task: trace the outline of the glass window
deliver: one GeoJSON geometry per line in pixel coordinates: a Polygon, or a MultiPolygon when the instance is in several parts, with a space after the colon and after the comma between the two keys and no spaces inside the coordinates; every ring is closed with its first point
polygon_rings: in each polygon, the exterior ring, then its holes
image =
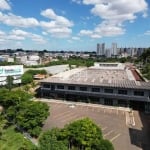
{"type": "Polygon", "coordinates": [[[118,90],[118,94],[127,95],[127,90],[118,90]]]}
{"type": "Polygon", "coordinates": [[[92,92],[100,92],[100,88],[92,88],[92,92]]]}
{"type": "Polygon", "coordinates": [[[48,84],[43,84],[43,87],[46,88],[50,88],[50,85],[48,84]]]}
{"type": "Polygon", "coordinates": [[[87,87],[80,87],[80,91],[87,91],[87,87]]]}
{"type": "Polygon", "coordinates": [[[75,86],[68,86],[68,90],[75,90],[75,86]]]}
{"type": "Polygon", "coordinates": [[[49,97],[51,95],[49,93],[45,92],[43,94],[44,97],[49,97]]]}
{"type": "Polygon", "coordinates": [[[137,96],[144,96],[144,91],[134,91],[134,95],[137,96]]]}
{"type": "Polygon", "coordinates": [[[105,105],[109,105],[112,106],[113,104],[113,100],[111,99],[105,99],[104,102],[105,105]]]}
{"type": "Polygon", "coordinates": [[[55,89],[55,85],[51,85],[51,90],[54,91],[55,89]]]}
{"type": "Polygon", "coordinates": [[[113,93],[113,89],[104,89],[104,92],[107,93],[113,93]]]}
{"type": "Polygon", "coordinates": [[[64,86],[62,85],[57,85],[57,89],[64,89],[64,86]]]}

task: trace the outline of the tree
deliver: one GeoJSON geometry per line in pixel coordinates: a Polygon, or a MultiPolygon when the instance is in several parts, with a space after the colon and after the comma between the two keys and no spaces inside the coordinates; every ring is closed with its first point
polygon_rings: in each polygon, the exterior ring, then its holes
{"type": "Polygon", "coordinates": [[[143,62],[142,73],[144,76],[145,77],[149,80],[150,80],[150,62],[149,64],[150,58],[150,48],[146,50],[145,50],[140,57],[141,61],[143,62]]]}
{"type": "Polygon", "coordinates": [[[4,88],[0,88],[0,104],[3,105],[5,97],[7,97],[9,91],[7,90],[9,89],[4,88]]]}
{"type": "Polygon", "coordinates": [[[68,150],[68,148],[65,142],[61,141],[58,140],[58,137],[60,130],[56,128],[53,129],[49,131],[47,131],[43,133],[39,140],[39,144],[40,150],[68,150]]]}
{"type": "Polygon", "coordinates": [[[119,60],[121,63],[125,63],[127,60],[127,58],[123,57],[124,58],[120,58],[119,60]]]}
{"type": "Polygon", "coordinates": [[[42,74],[46,75],[47,74],[46,70],[42,69],[43,70],[29,70],[24,73],[31,74],[32,76],[38,74],[42,74]]]}
{"type": "Polygon", "coordinates": [[[23,101],[27,101],[31,99],[32,97],[32,95],[31,95],[26,92],[19,90],[14,91],[16,92],[12,91],[8,92],[8,90],[4,88],[3,88],[1,89],[0,90],[0,104],[6,108],[9,108],[11,106],[15,106],[19,104],[19,103],[23,101]]]}
{"type": "Polygon", "coordinates": [[[24,73],[21,78],[22,82],[22,84],[27,84],[32,82],[33,80],[33,76],[32,75],[28,73],[24,73]]]}
{"type": "Polygon", "coordinates": [[[44,132],[41,136],[39,140],[39,145],[41,150],[62,150],[60,149],[67,150],[65,149],[74,150],[114,150],[113,145],[107,140],[105,140],[103,139],[101,130],[93,121],[88,118],[85,118],[74,122],[67,125],[62,129],[55,128],[49,131],[44,132]]]}
{"type": "Polygon", "coordinates": [[[0,139],[2,139],[4,129],[5,125],[6,127],[7,121],[1,113],[0,115],[0,139]]]}
{"type": "Polygon", "coordinates": [[[89,148],[96,142],[99,142],[102,138],[102,134],[101,130],[93,121],[88,118],[83,118],[85,119],[78,120],[66,126],[65,127],[62,131],[60,137],[63,139],[68,139],[70,147],[74,147],[74,146],[82,149],[89,148]]]}
{"type": "Polygon", "coordinates": [[[147,58],[149,58],[150,56],[150,48],[149,48],[145,50],[140,57],[143,62],[146,63],[147,62],[147,58]]]}
{"type": "Polygon", "coordinates": [[[91,149],[94,150],[114,150],[114,148],[112,144],[112,143],[107,140],[103,140],[105,139],[102,140],[98,142],[96,142],[92,145],[91,149]]]}
{"type": "Polygon", "coordinates": [[[23,143],[18,150],[38,150],[38,148],[34,145],[30,144],[27,140],[23,140],[23,143]]]}
{"type": "Polygon", "coordinates": [[[41,132],[41,128],[43,125],[43,123],[48,116],[49,114],[49,107],[46,103],[30,101],[30,103],[26,101],[21,103],[20,103],[18,107],[19,108],[15,108],[18,110],[15,115],[16,115],[16,116],[15,120],[17,125],[24,130],[28,132],[33,136],[37,137],[40,133],[41,132]]]}
{"type": "Polygon", "coordinates": [[[47,74],[46,70],[42,69],[43,70],[29,70],[24,73],[21,78],[22,80],[22,84],[26,84],[34,82],[33,81],[33,76],[37,74],[42,74],[46,75],[47,74]]]}
{"type": "Polygon", "coordinates": [[[11,91],[13,83],[13,77],[11,76],[7,76],[7,86],[9,90],[10,91],[11,91]]]}

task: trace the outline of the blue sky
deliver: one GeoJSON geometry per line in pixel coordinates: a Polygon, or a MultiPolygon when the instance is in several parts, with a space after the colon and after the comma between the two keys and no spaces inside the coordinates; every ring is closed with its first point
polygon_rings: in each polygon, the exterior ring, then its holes
{"type": "Polygon", "coordinates": [[[99,43],[105,42],[107,47],[110,47],[112,42],[117,42],[119,47],[150,47],[150,13],[149,0],[0,0],[0,49],[6,48],[10,48],[14,49],[18,48],[40,50],[46,49],[49,50],[66,50],[89,51],[96,51],[96,44],[99,43]]]}

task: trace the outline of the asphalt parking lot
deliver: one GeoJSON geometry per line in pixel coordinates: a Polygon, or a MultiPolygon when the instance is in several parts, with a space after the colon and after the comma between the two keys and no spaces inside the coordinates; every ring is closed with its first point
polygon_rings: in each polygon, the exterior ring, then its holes
{"type": "MultiPolygon", "coordinates": [[[[150,141],[148,136],[150,135],[148,130],[149,126],[147,124],[147,128],[143,130],[143,126],[142,121],[139,117],[138,111],[133,113],[132,114],[131,118],[128,110],[121,109],[108,107],[104,107],[96,105],[80,104],[74,105],[74,103],[51,101],[52,102],[47,102],[50,107],[50,115],[47,119],[43,128],[43,130],[51,129],[51,128],[56,127],[63,128],[65,124],[69,124],[68,123],[82,118],[87,117],[91,118],[99,127],[101,127],[103,133],[103,137],[109,140],[114,144],[115,150],[142,150],[140,149],[148,150],[150,141]],[[142,139],[143,136],[146,139],[142,139]]],[[[147,118],[143,120],[146,122],[147,118]]]]}

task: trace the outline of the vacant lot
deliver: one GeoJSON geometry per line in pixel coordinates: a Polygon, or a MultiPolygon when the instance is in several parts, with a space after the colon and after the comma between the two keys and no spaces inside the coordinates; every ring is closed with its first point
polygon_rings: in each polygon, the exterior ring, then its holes
{"type": "Polygon", "coordinates": [[[51,108],[51,113],[47,120],[46,121],[43,129],[46,130],[54,127],[58,127],[60,128],[64,126],[66,124],[75,120],[76,120],[80,119],[84,117],[88,117],[92,119],[97,125],[101,127],[103,134],[104,137],[112,142],[115,148],[115,150],[140,150],[143,148],[144,150],[148,150],[149,146],[149,138],[148,123],[150,123],[147,119],[150,119],[150,117],[143,114],[142,115],[135,111],[130,119],[130,115],[128,115],[128,111],[121,109],[109,107],[105,107],[97,105],[82,104],[66,103],[68,102],[50,101],[52,102],[48,102],[48,104],[51,108]],[[147,126],[143,126],[143,119],[146,125],[147,126]]]}

